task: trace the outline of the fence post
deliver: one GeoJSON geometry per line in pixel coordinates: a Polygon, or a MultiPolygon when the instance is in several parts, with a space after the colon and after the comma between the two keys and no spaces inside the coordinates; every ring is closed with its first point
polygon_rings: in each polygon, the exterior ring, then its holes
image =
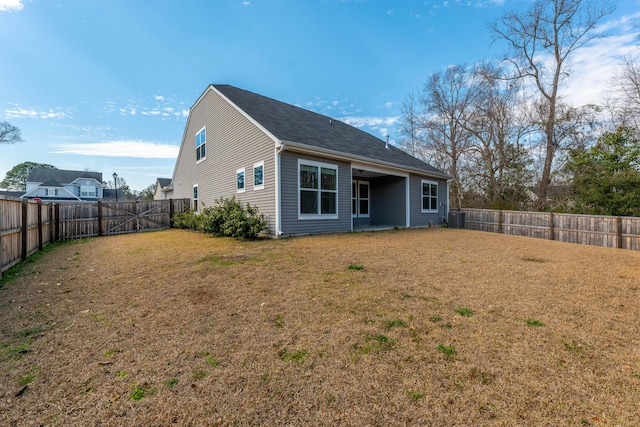
{"type": "Polygon", "coordinates": [[[103,227],[102,222],[103,218],[102,209],[102,201],[98,201],[97,203],[98,215],[98,236],[102,236],[103,234],[103,227]]]}
{"type": "Polygon", "coordinates": [[[54,226],[53,215],[54,211],[52,202],[47,204],[48,208],[48,215],[49,235],[49,243],[53,243],[54,241],[54,226]]]}
{"type": "Polygon", "coordinates": [[[169,199],[169,228],[173,228],[173,224],[174,208],[174,201],[173,199],[169,199]]]}
{"type": "Polygon", "coordinates": [[[622,219],[619,215],[616,219],[617,229],[617,246],[618,250],[623,248],[622,241],[622,219]]]}
{"type": "Polygon", "coordinates": [[[43,246],[43,234],[42,213],[42,204],[41,200],[38,200],[37,204],[38,212],[37,216],[38,220],[38,250],[42,252],[43,246]]]}
{"type": "Polygon", "coordinates": [[[136,221],[136,226],[135,230],[138,231],[140,230],[140,222],[138,214],[139,210],[139,203],[141,202],[135,201],[134,204],[134,213],[136,221]]]}
{"type": "Polygon", "coordinates": [[[503,214],[502,210],[498,210],[498,233],[502,234],[503,232],[503,214]]]}
{"type": "Polygon", "coordinates": [[[54,208],[55,214],[55,220],[54,225],[55,223],[54,237],[55,241],[61,240],[60,239],[60,207],[59,203],[56,203],[54,208]]]}
{"type": "Polygon", "coordinates": [[[554,240],[554,216],[553,212],[550,212],[549,215],[549,238],[550,240],[554,240]]]}
{"type": "Polygon", "coordinates": [[[22,232],[21,239],[22,243],[21,258],[24,261],[27,257],[27,246],[28,238],[27,240],[28,230],[28,199],[22,199],[22,232]]]}

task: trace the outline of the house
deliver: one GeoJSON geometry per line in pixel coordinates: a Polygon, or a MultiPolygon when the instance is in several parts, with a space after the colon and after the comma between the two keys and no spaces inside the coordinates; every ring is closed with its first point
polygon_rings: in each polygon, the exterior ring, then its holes
{"type": "Polygon", "coordinates": [[[102,174],[97,172],[77,171],[53,169],[35,168],[31,172],[26,182],[26,192],[20,198],[38,198],[44,201],[96,201],[103,197],[103,189],[102,174]]]}
{"type": "Polygon", "coordinates": [[[242,204],[249,203],[256,206],[268,219],[269,232],[277,236],[358,230],[367,227],[422,227],[441,224],[448,213],[448,185],[449,175],[367,133],[338,120],[229,85],[210,85],[191,107],[167,198],[190,198],[194,210],[203,205],[212,206],[218,198],[235,196],[242,204]]]}
{"type": "Polygon", "coordinates": [[[154,196],[154,200],[163,200],[167,199],[167,194],[171,189],[171,178],[157,178],[155,186],[154,196]]]}

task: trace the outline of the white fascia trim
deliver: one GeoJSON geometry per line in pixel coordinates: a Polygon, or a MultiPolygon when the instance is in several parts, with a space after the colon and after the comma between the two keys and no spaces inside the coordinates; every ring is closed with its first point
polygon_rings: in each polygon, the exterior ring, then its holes
{"type": "Polygon", "coordinates": [[[368,169],[377,166],[386,167],[396,171],[393,175],[398,175],[399,173],[406,174],[410,171],[420,175],[440,179],[450,179],[449,175],[444,174],[432,173],[421,169],[410,167],[400,166],[396,164],[388,162],[376,160],[361,156],[347,154],[333,150],[312,146],[305,144],[283,140],[282,143],[286,144],[287,150],[303,153],[319,155],[347,162],[358,161],[371,166],[367,166],[368,169]]]}
{"type": "Polygon", "coordinates": [[[369,164],[360,163],[356,162],[352,162],[351,165],[352,170],[356,170],[361,169],[370,172],[380,173],[388,175],[391,175],[408,178],[410,174],[405,171],[401,171],[401,170],[382,167],[377,166],[373,166],[369,164]]]}
{"type": "Polygon", "coordinates": [[[62,187],[63,191],[65,191],[70,195],[74,197],[79,200],[83,200],[77,196],[69,191],[66,187],[62,187]]]}

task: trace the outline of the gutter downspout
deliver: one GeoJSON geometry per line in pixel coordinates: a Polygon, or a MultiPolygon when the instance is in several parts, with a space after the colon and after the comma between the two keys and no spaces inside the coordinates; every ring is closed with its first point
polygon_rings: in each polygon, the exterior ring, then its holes
{"type": "Polygon", "coordinates": [[[280,173],[281,167],[280,163],[281,159],[281,153],[286,149],[286,145],[281,142],[280,147],[275,149],[275,170],[276,182],[275,184],[276,202],[275,210],[276,214],[276,228],[275,235],[280,237],[283,233],[282,230],[281,207],[281,177],[280,173]]]}

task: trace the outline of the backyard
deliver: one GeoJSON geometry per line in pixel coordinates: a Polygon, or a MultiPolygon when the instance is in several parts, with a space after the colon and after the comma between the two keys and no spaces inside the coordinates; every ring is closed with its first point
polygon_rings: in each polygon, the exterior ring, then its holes
{"type": "Polygon", "coordinates": [[[0,425],[189,425],[464,426],[640,426],[640,253],[466,230],[424,229],[321,235],[276,240],[238,241],[177,229],[59,243],[18,272],[7,272],[0,288],[0,425]]]}

